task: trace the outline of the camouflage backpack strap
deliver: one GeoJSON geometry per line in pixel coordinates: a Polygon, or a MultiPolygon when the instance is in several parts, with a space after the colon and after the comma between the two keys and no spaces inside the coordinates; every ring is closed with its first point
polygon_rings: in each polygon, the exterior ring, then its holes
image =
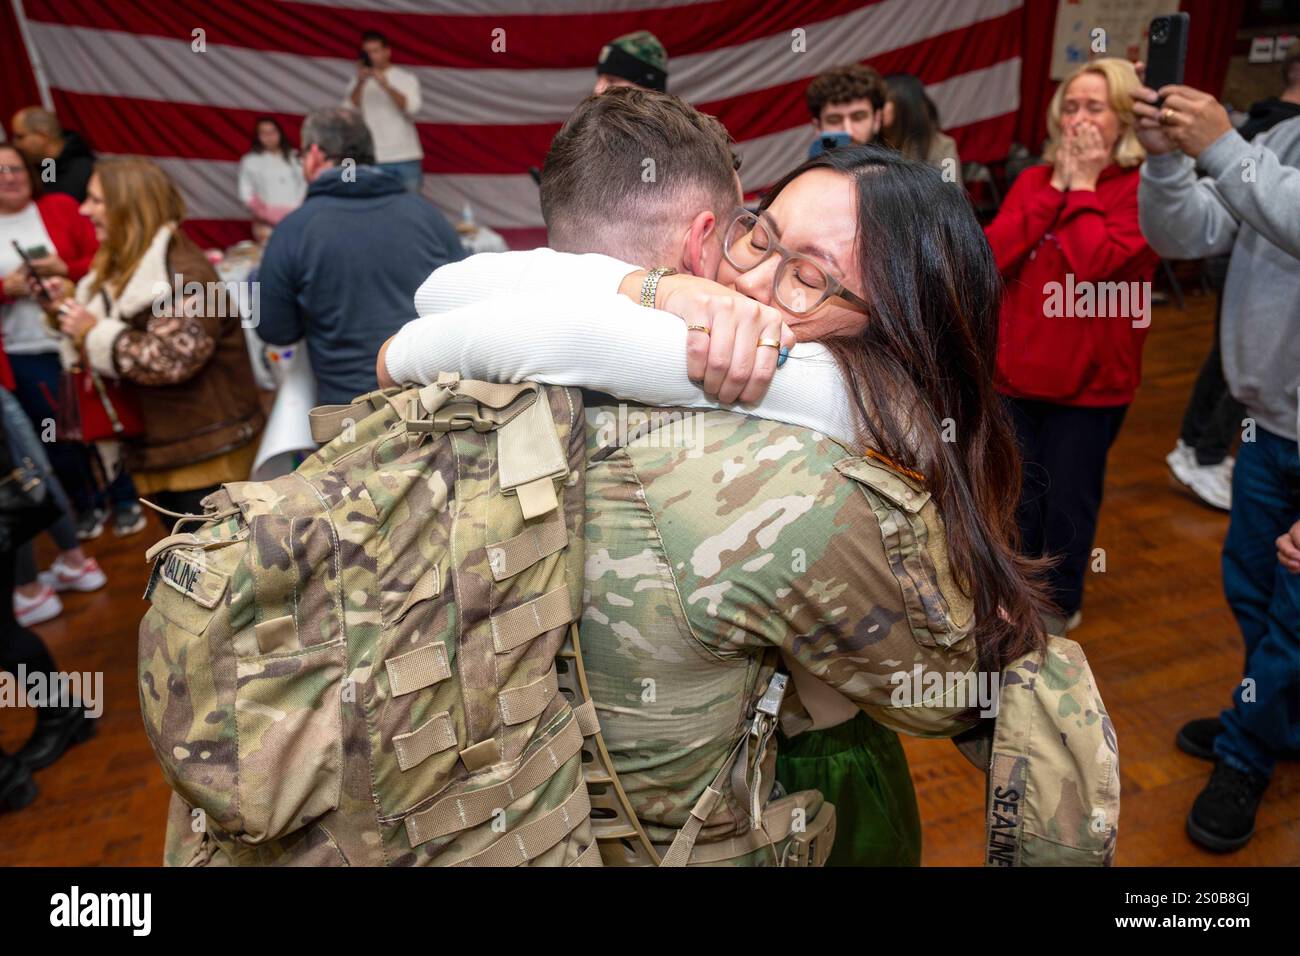
{"type": "Polygon", "coordinates": [[[350,422],[354,423],[389,404],[402,414],[405,399],[416,394],[420,390],[412,388],[404,389],[394,387],[374,391],[358,397],[347,405],[324,405],[315,407],[308,412],[310,430],[313,440],[320,444],[326,444],[340,435],[350,422]]]}
{"type": "Polygon", "coordinates": [[[689,819],[675,837],[661,864],[665,867],[680,867],[688,864],[699,835],[723,794],[724,781],[731,777],[733,792],[747,797],[752,831],[762,830],[762,804],[766,792],[763,785],[761,768],[766,750],[777,727],[780,708],[789,679],[788,673],[775,672],[756,704],[753,717],[714,778],[691,810],[689,819]]]}
{"type": "Polygon", "coordinates": [[[559,688],[572,702],[583,741],[583,775],[593,810],[592,829],[605,862],[613,865],[660,866],[660,857],[631,806],[604,741],[587,681],[582,655],[578,626],[575,621],[570,627],[568,637],[558,656],[563,664],[559,672],[559,688]]]}
{"type": "Polygon", "coordinates": [[[1113,864],[1120,804],[1117,739],[1082,649],[1076,642],[1053,635],[1046,649],[1020,658],[1004,669],[989,767],[986,838],[986,866],[1108,866],[1113,864]]]}
{"type": "MultiPolygon", "coordinates": [[[[400,775],[411,781],[426,776],[432,799],[396,804],[388,820],[401,822],[414,861],[467,866],[542,865],[599,865],[601,857],[592,830],[581,748],[595,726],[594,709],[563,693],[561,647],[579,611],[584,509],[582,407],[570,392],[529,382],[507,385],[462,380],[455,373],[443,373],[406,407],[401,426],[410,445],[427,449],[448,499],[447,586],[439,589],[456,603],[450,642],[425,645],[438,654],[439,672],[412,682],[399,678],[393,701],[424,694],[443,729],[429,746],[398,760],[400,775]]],[[[406,741],[425,732],[412,710],[408,722],[398,709],[387,719],[395,748],[407,752],[406,741]]],[[[387,660],[390,679],[397,664],[426,651],[422,648],[387,660]]]]}

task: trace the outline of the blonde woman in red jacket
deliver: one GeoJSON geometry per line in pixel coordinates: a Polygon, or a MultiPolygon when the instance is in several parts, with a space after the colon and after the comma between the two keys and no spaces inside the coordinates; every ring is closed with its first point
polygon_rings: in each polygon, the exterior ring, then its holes
{"type": "Polygon", "coordinates": [[[1141,353],[1150,320],[1150,279],[1158,258],[1140,234],[1137,191],[1144,152],[1136,136],[1132,94],[1141,86],[1132,63],[1114,57],[1088,62],[1060,85],[1049,106],[1047,163],[1022,172],[986,233],[1006,286],[1000,317],[996,382],[1015,423],[1025,463],[1019,519],[1024,552],[1058,557],[1051,575],[1052,593],[1068,628],[1080,623],[1084,577],[1092,555],[1107,456],[1140,381],[1141,353]]]}

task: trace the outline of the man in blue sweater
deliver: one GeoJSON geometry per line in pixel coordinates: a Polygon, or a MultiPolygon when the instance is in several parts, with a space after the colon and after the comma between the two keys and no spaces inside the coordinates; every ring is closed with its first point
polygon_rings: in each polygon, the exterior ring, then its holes
{"type": "Polygon", "coordinates": [[[323,404],[341,404],[378,387],[374,363],[380,345],[414,316],[413,293],[435,268],[466,256],[455,229],[430,202],[406,190],[400,177],[375,167],[372,138],[360,114],[349,108],[325,108],[309,114],[302,127],[303,173],[310,184],[304,204],[278,224],[268,244],[260,268],[260,305],[255,332],[269,345],[288,345],[305,338],[318,386],[317,401],[323,404]]]}

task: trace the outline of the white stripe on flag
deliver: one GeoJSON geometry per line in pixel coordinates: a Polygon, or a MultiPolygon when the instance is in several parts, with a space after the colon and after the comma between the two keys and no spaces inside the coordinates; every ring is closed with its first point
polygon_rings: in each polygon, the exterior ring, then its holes
{"type": "MultiPolygon", "coordinates": [[[[183,103],[299,114],[340,101],[355,71],[354,61],[255,50],[211,44],[200,54],[185,41],[44,23],[32,23],[33,39],[46,61],[51,86],[85,94],[154,99],[183,103]]],[[[707,52],[672,59],[672,91],[691,102],[708,102],[739,96],[815,76],[830,64],[859,60],[960,29],[1020,7],[1022,0],[965,0],[955,8],[948,0],[887,0],[864,9],[807,26],[807,53],[793,53],[789,32],[707,52]]],[[[509,125],[561,122],[593,83],[591,68],[564,70],[464,69],[434,67],[405,67],[419,77],[424,94],[418,121],[428,123],[509,125]]],[[[965,116],[949,113],[944,119],[951,124],[970,122],[965,116]]],[[[984,92],[971,90],[970,99],[979,100],[984,92]]]]}
{"type": "MultiPolygon", "coordinates": [[[[529,175],[425,175],[424,192],[450,218],[457,218],[465,201],[471,202],[478,220],[496,228],[531,228],[543,226],[536,184],[529,175]]],[[[1018,108],[1020,61],[1018,57],[984,69],[961,74],[927,88],[942,116],[959,116],[972,123],[1013,112],[1018,108]],[[977,100],[971,92],[981,91],[977,100]]],[[[249,214],[237,198],[237,162],[165,158],[157,160],[174,180],[188,203],[191,218],[248,220],[249,214]]],[[[745,161],[740,172],[746,191],[769,185],[804,160],[813,135],[810,124],[803,125],[736,144],[745,161]]]]}
{"type": "MultiPolygon", "coordinates": [[[[530,228],[543,226],[536,183],[529,175],[425,175],[423,192],[453,221],[458,218],[465,201],[471,202],[477,220],[496,228],[530,228]]],[[[179,189],[186,202],[188,218],[248,221],[250,214],[237,197],[238,162],[166,158],[154,158],[179,189]]]]}
{"type": "Polygon", "coordinates": [[[327,7],[367,10],[389,13],[408,13],[457,16],[590,14],[661,9],[700,4],[711,0],[297,0],[297,2],[327,7]]]}

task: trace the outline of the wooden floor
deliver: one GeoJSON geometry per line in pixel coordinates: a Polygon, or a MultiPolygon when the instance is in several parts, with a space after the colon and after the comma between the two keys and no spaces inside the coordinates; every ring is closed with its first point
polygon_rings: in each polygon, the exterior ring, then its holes
{"type": "MultiPolygon", "coordinates": [[[[1111,456],[1098,545],[1106,550],[1106,573],[1093,575],[1087,586],[1083,627],[1074,633],[1087,652],[1118,733],[1123,791],[1118,861],[1122,865],[1300,865],[1300,763],[1281,763],[1259,813],[1257,837],[1240,853],[1220,857],[1198,850],[1184,834],[1185,815],[1208,775],[1209,765],[1184,755],[1174,747],[1174,732],[1187,719],[1215,714],[1225,705],[1242,667],[1242,644],[1222,596],[1218,554],[1228,520],[1177,491],[1168,478],[1163,458],[1173,445],[1182,409],[1210,341],[1213,314],[1211,301],[1193,295],[1185,312],[1158,306],[1146,350],[1146,379],[1111,456]]],[[[62,669],[103,671],[106,703],[99,736],[36,776],[42,792],[35,805],[0,818],[0,865],[152,865],[160,862],[167,793],[141,727],[135,684],[136,631],[147,573],[143,552],[159,527],[152,524],[147,532],[122,542],[107,534],[90,546],[110,577],[110,587],[96,594],[68,596],[64,616],[39,627],[62,669]]],[[[924,824],[924,862],[928,865],[978,865],[981,861],[983,777],[945,741],[906,741],[924,824]]],[[[0,709],[0,744],[11,751],[23,742],[33,722],[29,713],[0,709]]]]}

